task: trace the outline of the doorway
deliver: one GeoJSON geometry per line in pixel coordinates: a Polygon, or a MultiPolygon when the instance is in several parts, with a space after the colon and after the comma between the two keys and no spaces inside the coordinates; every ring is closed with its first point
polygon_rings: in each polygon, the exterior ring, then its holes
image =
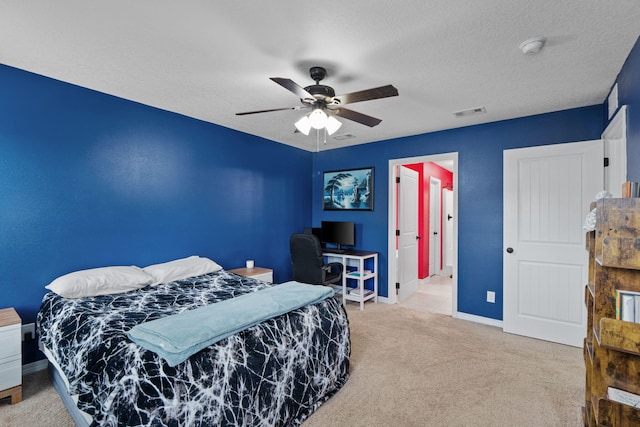
{"type": "MultiPolygon", "coordinates": [[[[388,278],[389,290],[387,303],[399,303],[396,286],[402,287],[400,267],[402,268],[402,262],[399,258],[398,241],[396,233],[400,207],[398,203],[398,185],[396,178],[400,166],[409,166],[419,164],[435,164],[446,169],[451,172],[451,183],[443,186],[444,189],[453,190],[457,189],[458,175],[458,153],[447,153],[443,154],[422,156],[389,160],[389,187],[388,260],[388,278]]],[[[420,274],[423,279],[418,286],[422,298],[433,299],[433,294],[442,293],[443,289],[450,289],[450,309],[448,314],[457,317],[457,245],[457,222],[454,217],[457,210],[457,191],[451,191],[451,217],[449,225],[441,221],[442,226],[441,230],[446,227],[449,231],[451,248],[447,248],[442,239],[438,239],[437,248],[438,248],[436,266],[431,271],[427,266],[420,274]],[[443,265],[442,254],[448,253],[449,257],[446,261],[450,271],[443,265]],[[439,288],[436,293],[435,286],[443,284],[439,288]]],[[[428,247],[429,224],[426,225],[419,239],[424,238],[425,247],[428,247]]],[[[430,179],[426,178],[424,191],[428,191],[430,187],[430,179]]],[[[425,210],[428,214],[430,208],[427,203],[425,210]]],[[[421,253],[421,257],[428,256],[428,253],[421,253]]],[[[442,237],[442,232],[438,231],[438,236],[442,237]]],[[[440,196],[437,203],[442,204],[440,196]]],[[[430,259],[426,258],[427,265],[430,259]]]]}
{"type": "Polygon", "coordinates": [[[419,284],[415,293],[403,301],[399,302],[401,306],[414,309],[425,312],[452,316],[452,291],[453,293],[452,279],[449,275],[437,274],[429,277],[427,281],[419,284]]]}

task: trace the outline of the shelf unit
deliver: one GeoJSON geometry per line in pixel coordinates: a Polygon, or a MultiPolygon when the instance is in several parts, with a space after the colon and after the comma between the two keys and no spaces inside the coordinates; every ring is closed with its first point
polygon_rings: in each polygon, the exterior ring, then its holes
{"type": "Polygon", "coordinates": [[[326,250],[323,254],[329,262],[340,262],[343,266],[342,291],[343,305],[348,301],[354,301],[360,303],[360,310],[364,310],[364,302],[371,300],[378,303],[378,252],[358,251],[353,250],[346,253],[334,253],[326,250]],[[373,292],[363,296],[365,289],[371,290],[373,292]],[[367,274],[360,274],[366,270],[370,271],[367,274]],[[351,294],[357,290],[360,295],[351,294]]]}
{"type": "Polygon", "coordinates": [[[640,199],[601,199],[591,207],[596,207],[596,230],[587,233],[587,249],[589,253],[589,282],[585,288],[585,302],[588,313],[587,332],[584,344],[584,353],[586,376],[586,389],[583,419],[585,427],[605,426],[610,427],[640,425],[640,408],[630,406],[608,399],[607,394],[609,386],[640,395],[640,324],[616,320],[616,290],[640,292],[640,199]]]}

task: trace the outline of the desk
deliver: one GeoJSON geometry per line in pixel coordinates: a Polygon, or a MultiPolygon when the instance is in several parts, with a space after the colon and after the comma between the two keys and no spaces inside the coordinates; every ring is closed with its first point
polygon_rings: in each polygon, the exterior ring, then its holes
{"type": "Polygon", "coordinates": [[[339,262],[343,265],[342,286],[342,292],[343,306],[348,301],[360,302],[360,310],[364,310],[364,302],[373,299],[377,304],[378,300],[378,253],[376,252],[351,250],[344,253],[333,252],[329,249],[325,249],[322,254],[327,258],[327,262],[339,262]],[[365,288],[365,284],[373,281],[372,288],[374,289],[365,288]]]}

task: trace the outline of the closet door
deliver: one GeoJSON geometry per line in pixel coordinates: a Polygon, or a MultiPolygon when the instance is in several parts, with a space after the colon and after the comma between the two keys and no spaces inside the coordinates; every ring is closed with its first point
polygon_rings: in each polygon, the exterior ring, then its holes
{"type": "Polygon", "coordinates": [[[588,253],[585,247],[584,219],[595,196],[603,187],[603,142],[592,141],[508,150],[504,151],[504,179],[503,326],[505,332],[581,347],[586,329],[586,315],[584,303],[584,287],[587,282],[588,253]]]}

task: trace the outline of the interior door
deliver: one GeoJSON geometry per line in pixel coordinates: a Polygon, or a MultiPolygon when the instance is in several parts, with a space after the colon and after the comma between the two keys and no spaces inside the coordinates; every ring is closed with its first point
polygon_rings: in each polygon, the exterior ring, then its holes
{"type": "Polygon", "coordinates": [[[608,159],[608,167],[605,168],[605,175],[604,177],[605,189],[615,197],[622,197],[622,184],[626,181],[627,171],[627,159],[626,150],[627,142],[626,135],[627,133],[626,106],[622,106],[618,111],[605,130],[602,134],[602,138],[604,142],[604,154],[608,159]]]}
{"type": "Polygon", "coordinates": [[[581,347],[586,330],[586,310],[584,304],[584,287],[587,282],[588,253],[585,248],[585,236],[582,225],[594,197],[603,187],[603,142],[592,141],[508,150],[504,151],[504,187],[503,318],[504,331],[560,343],[581,347]]]}
{"type": "Polygon", "coordinates": [[[399,168],[400,182],[398,192],[398,226],[400,231],[399,235],[398,250],[398,277],[400,285],[398,292],[398,299],[400,303],[417,291],[418,285],[418,247],[417,242],[420,237],[418,234],[418,173],[408,168],[400,166],[399,168]]]}
{"type": "Polygon", "coordinates": [[[438,273],[440,268],[440,255],[439,257],[441,240],[440,229],[441,220],[440,211],[440,198],[441,180],[430,176],[430,181],[429,204],[430,208],[429,219],[429,270],[428,275],[432,276],[438,273]]]}
{"type": "Polygon", "coordinates": [[[446,189],[443,190],[443,221],[444,225],[443,228],[443,257],[444,273],[448,275],[452,275],[453,247],[453,191],[446,189]]]}

